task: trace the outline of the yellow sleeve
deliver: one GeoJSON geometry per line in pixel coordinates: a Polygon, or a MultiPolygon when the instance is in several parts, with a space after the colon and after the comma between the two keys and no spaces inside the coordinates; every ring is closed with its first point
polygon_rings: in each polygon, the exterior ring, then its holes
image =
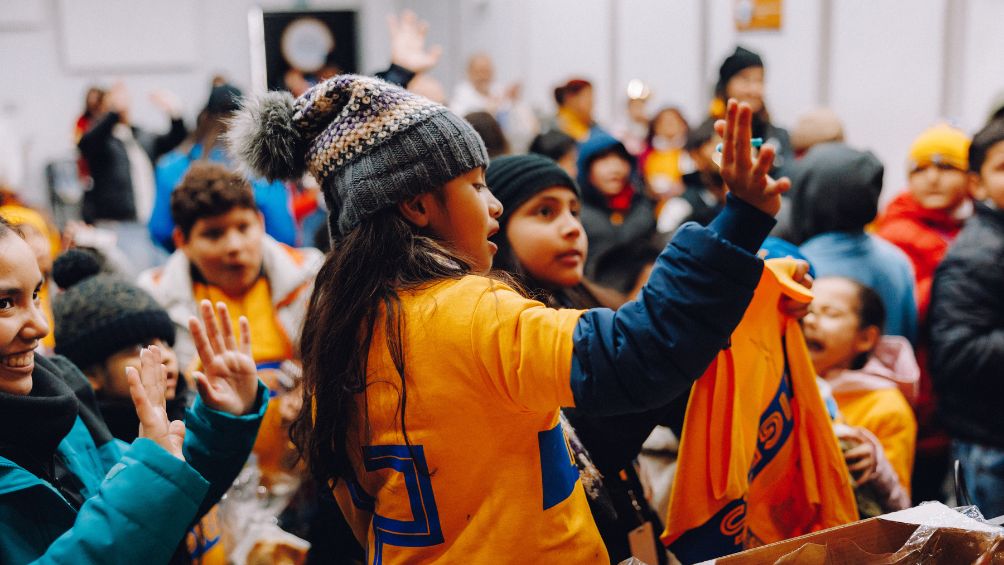
{"type": "Polygon", "coordinates": [[[583,311],[567,309],[558,310],[547,307],[539,302],[527,299],[505,286],[493,283],[481,296],[476,305],[471,326],[471,343],[473,356],[491,387],[518,410],[540,413],[575,405],[570,384],[573,349],[573,333],[577,322],[583,311]]]}
{"type": "Polygon", "coordinates": [[[900,392],[894,388],[873,393],[882,395],[878,405],[882,407],[880,411],[881,417],[875,418],[873,422],[866,426],[878,438],[889,461],[906,491],[911,493],[911,479],[916,442],[917,424],[912,408],[900,392]]]}

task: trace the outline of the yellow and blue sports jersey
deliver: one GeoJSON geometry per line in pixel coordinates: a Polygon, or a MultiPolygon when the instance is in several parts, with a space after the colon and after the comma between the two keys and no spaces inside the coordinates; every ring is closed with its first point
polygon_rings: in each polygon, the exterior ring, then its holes
{"type": "Polygon", "coordinates": [[[832,429],[829,414],[820,396],[814,371],[798,322],[781,314],[777,303],[782,294],[804,303],[811,300],[811,293],[790,278],[796,265],[792,259],[768,259],[761,281],[740,324],[732,334],[730,347],[722,352],[693,387],[688,404],[666,522],[662,540],[682,563],[695,563],[850,522],[858,518],[850,477],[832,429]]]}
{"type": "Polygon", "coordinates": [[[559,421],[559,407],[574,405],[570,379],[573,350],[573,332],[582,311],[550,309],[484,277],[470,276],[400,294],[404,323],[402,331],[405,390],[390,355],[382,319],[376,322],[368,361],[366,390],[357,396],[357,415],[347,443],[355,479],[338,481],[334,494],[355,534],[367,549],[368,563],[542,563],[546,562],[607,563],[608,556],[590,513],[583,488],[559,421]],[[402,408],[403,391],[408,399],[402,408]]]}

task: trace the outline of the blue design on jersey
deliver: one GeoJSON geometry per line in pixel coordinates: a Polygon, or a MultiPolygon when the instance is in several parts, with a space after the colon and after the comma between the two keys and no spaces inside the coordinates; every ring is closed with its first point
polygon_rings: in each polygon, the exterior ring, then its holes
{"type": "Polygon", "coordinates": [[[543,509],[547,510],[565,500],[570,496],[579,477],[578,469],[575,463],[560,423],[552,429],[538,433],[541,468],[543,499],[543,509]]]}
{"type": "Polygon", "coordinates": [[[196,535],[196,546],[190,553],[190,557],[194,560],[200,558],[207,553],[219,543],[221,539],[221,536],[217,536],[211,539],[203,540],[200,536],[196,535]]]}
{"type": "Polygon", "coordinates": [[[685,532],[671,544],[669,548],[681,563],[687,564],[705,561],[711,556],[723,556],[733,554],[742,550],[746,526],[745,522],[747,505],[744,499],[738,499],[729,503],[702,525],[685,532]]]}
{"type": "Polygon", "coordinates": [[[375,499],[363,490],[359,484],[353,479],[346,479],[345,481],[347,489],[354,505],[358,508],[365,511],[372,512],[375,510],[375,499]]]}
{"type": "Polygon", "coordinates": [[[761,415],[758,431],[756,450],[748,475],[748,479],[751,483],[759,473],[775,458],[792,434],[795,425],[793,408],[791,403],[793,396],[787,360],[787,354],[785,350],[784,354],[785,364],[778,388],[773,399],[761,415]]]}
{"type": "Polygon", "coordinates": [[[424,447],[420,445],[381,445],[379,446],[367,446],[363,448],[365,470],[371,472],[388,468],[402,473],[404,479],[413,519],[409,521],[388,518],[375,512],[373,516],[374,547],[373,564],[382,563],[382,546],[386,544],[402,547],[424,547],[440,544],[444,541],[430,477],[424,454],[424,447]]]}

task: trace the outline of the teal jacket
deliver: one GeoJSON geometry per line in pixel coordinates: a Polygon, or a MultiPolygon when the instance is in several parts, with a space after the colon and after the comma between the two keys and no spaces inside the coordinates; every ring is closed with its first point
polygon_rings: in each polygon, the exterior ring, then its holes
{"type": "Polygon", "coordinates": [[[58,448],[71,472],[80,480],[86,501],[77,513],[53,486],[9,460],[0,456],[0,565],[32,563],[45,564],[130,564],[153,565],[167,563],[193,522],[219,500],[243,466],[253,446],[267,402],[265,386],[259,384],[257,412],[239,418],[207,408],[198,398],[186,418],[185,461],[177,459],[151,440],[141,438],[129,445],[113,440],[98,448],[80,416],[58,448]]]}

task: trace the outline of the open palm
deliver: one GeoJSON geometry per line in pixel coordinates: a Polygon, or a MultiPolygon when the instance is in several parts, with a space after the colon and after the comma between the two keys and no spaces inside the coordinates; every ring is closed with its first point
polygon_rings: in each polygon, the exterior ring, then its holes
{"type": "Polygon", "coordinates": [[[141,362],[140,370],[130,366],[125,369],[132,399],[140,422],[139,437],[152,440],[178,459],[184,460],[182,448],[186,431],[184,423],[180,420],[170,421],[166,412],[165,394],[166,382],[166,371],[162,361],[160,350],[154,345],[142,350],[140,354],[141,362]]]}
{"type": "Polygon", "coordinates": [[[256,400],[259,381],[256,368],[251,352],[250,330],[248,320],[242,316],[239,321],[239,342],[235,336],[227,307],[222,303],[217,303],[215,316],[211,301],[203,300],[200,305],[201,321],[194,316],[189,319],[189,326],[202,366],[202,372],[194,371],[193,375],[202,401],[210,408],[238,416],[250,413],[256,400]]]}

